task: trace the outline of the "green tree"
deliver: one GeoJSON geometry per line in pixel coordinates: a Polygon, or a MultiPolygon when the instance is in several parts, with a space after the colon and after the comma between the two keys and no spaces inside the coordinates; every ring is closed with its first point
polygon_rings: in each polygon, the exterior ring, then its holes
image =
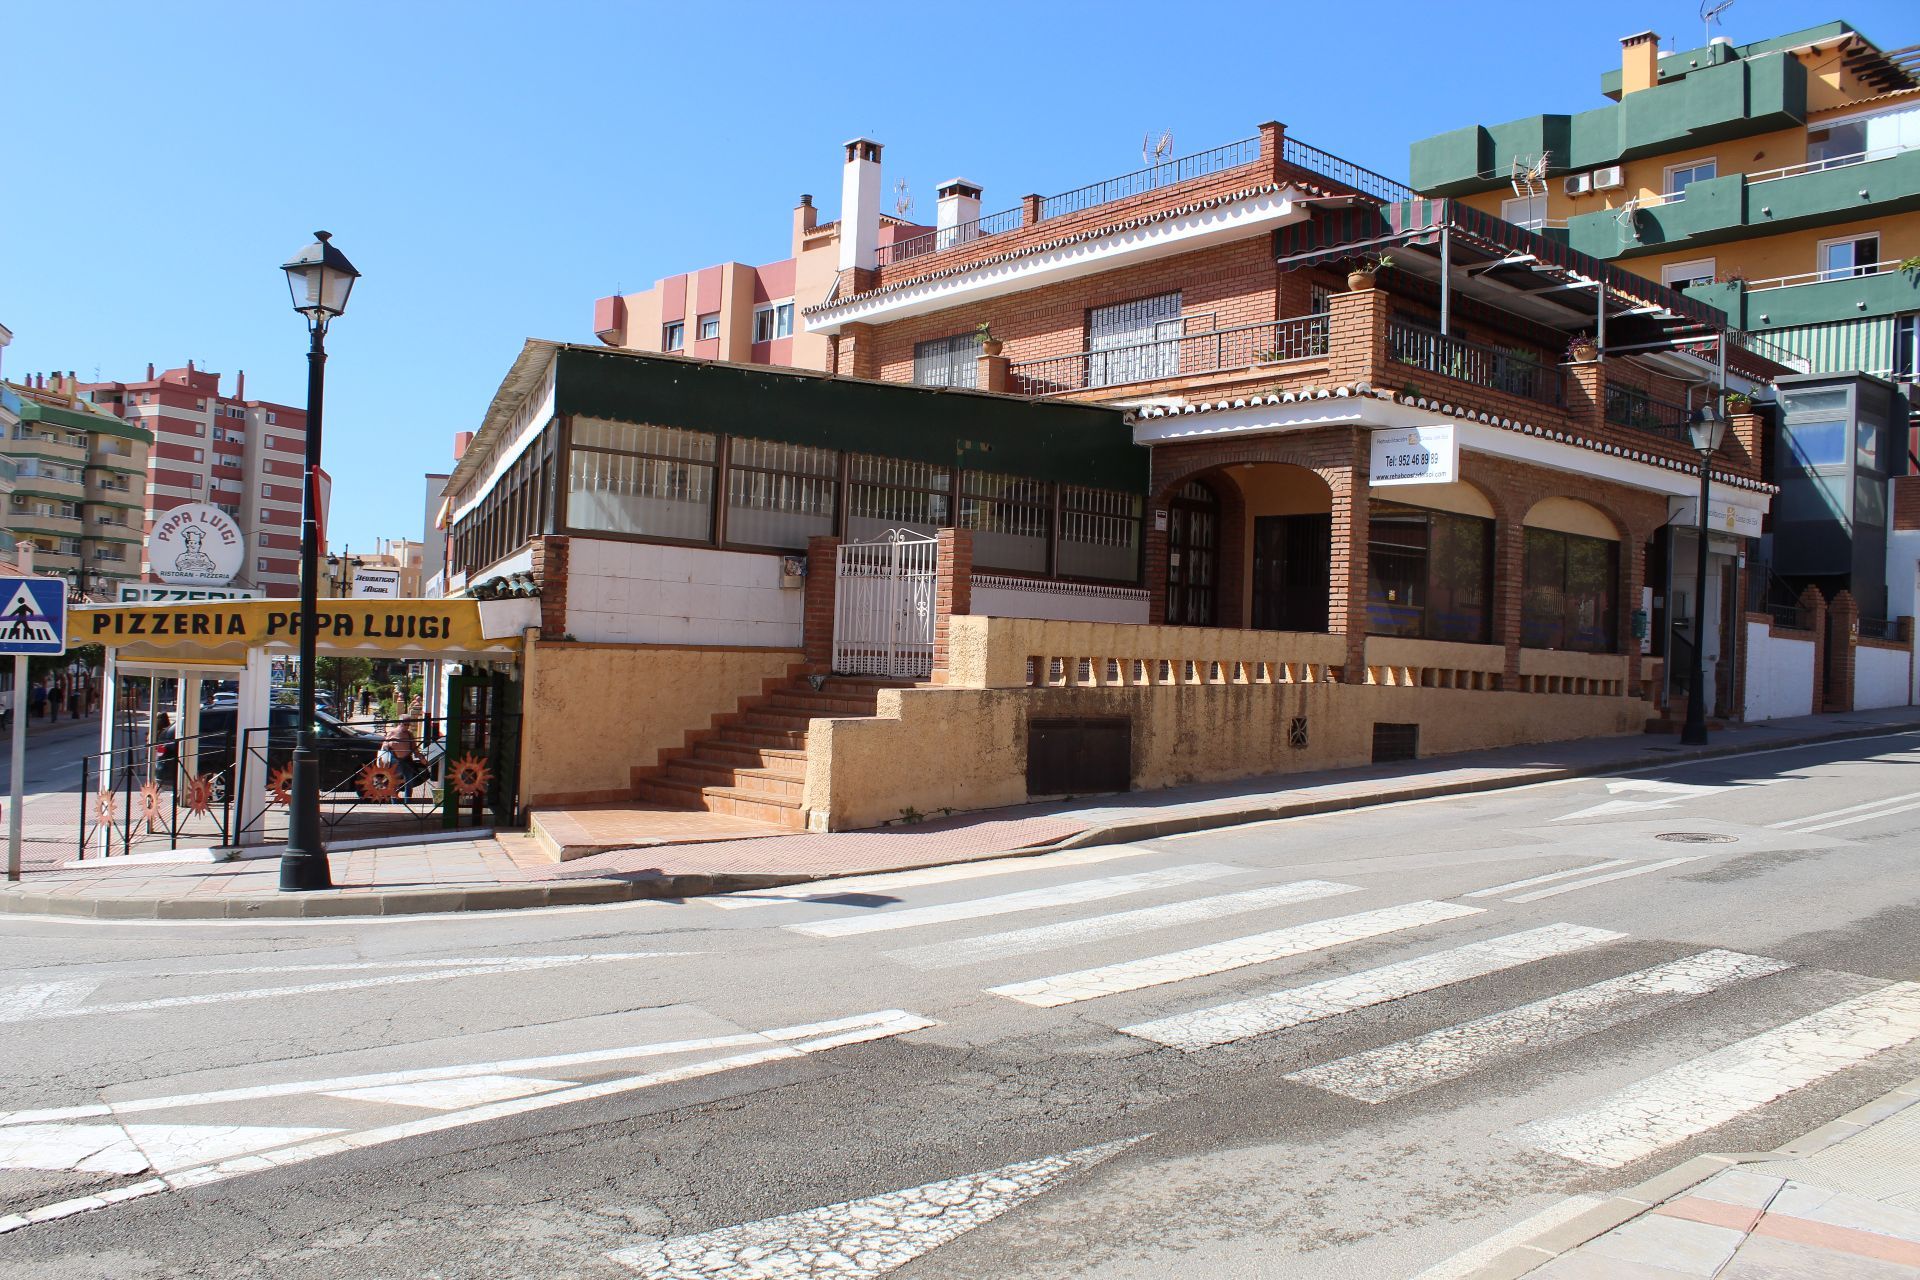
{"type": "Polygon", "coordinates": [[[316,683],[330,689],[334,695],[336,707],[344,708],[347,690],[356,685],[364,683],[371,677],[373,670],[372,660],[361,657],[341,656],[319,658],[316,663],[315,673],[316,683]]]}

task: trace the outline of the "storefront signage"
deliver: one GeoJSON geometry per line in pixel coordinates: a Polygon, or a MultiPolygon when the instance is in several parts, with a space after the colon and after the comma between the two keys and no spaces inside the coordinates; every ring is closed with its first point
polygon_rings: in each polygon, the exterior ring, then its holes
{"type": "MultiPolygon", "coordinates": [[[[151,649],[230,649],[235,646],[290,646],[298,642],[300,631],[297,601],[263,600],[211,601],[182,604],[128,604],[75,610],[72,629],[78,642],[151,649]]],[[[484,637],[475,601],[321,602],[315,634],[322,649],[429,650],[488,650],[502,648],[501,642],[484,637]]]]}
{"type": "Polygon", "coordinates": [[[351,594],[354,598],[399,599],[401,574],[398,569],[358,568],[353,571],[351,594]]]}
{"type": "Polygon", "coordinates": [[[154,573],[166,583],[179,586],[225,586],[245,567],[245,537],[235,521],[217,506],[206,503],[190,503],[167,510],[157,516],[147,542],[147,556],[154,573]]]}
{"type": "Polygon", "coordinates": [[[263,593],[257,589],[226,587],[181,587],[146,584],[123,583],[118,585],[117,598],[120,603],[182,603],[204,601],[253,599],[262,598],[263,593]]]}
{"type": "Polygon", "coordinates": [[[1371,438],[1370,486],[1453,483],[1457,478],[1457,448],[1452,425],[1435,426],[1375,431],[1371,438]]]}
{"type": "MultiPolygon", "coordinates": [[[[1756,508],[1740,505],[1730,501],[1710,500],[1707,506],[1707,528],[1712,532],[1728,534],[1738,537],[1761,537],[1764,513],[1756,508]]],[[[1670,527],[1690,529],[1696,527],[1696,499],[1670,498],[1670,527]]]]}

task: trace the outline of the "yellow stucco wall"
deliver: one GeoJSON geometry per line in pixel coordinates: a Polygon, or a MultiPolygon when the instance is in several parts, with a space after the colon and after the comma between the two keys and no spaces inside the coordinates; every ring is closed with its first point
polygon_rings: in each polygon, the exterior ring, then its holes
{"type": "Polygon", "coordinates": [[[803,656],[794,650],[700,646],[635,645],[532,641],[527,645],[524,693],[521,791],[524,806],[621,797],[631,793],[631,769],[658,763],[661,749],[683,746],[687,732],[709,727],[714,716],[735,710],[741,698],[760,695],[767,681],[780,678],[803,656]]]}

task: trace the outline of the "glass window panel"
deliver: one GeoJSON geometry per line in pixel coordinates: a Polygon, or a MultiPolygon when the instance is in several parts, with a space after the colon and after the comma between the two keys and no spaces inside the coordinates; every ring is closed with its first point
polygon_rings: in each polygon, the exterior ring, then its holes
{"type": "Polygon", "coordinates": [[[704,541],[712,538],[714,468],[696,463],[577,449],[571,456],[569,470],[568,523],[575,528],[675,539],[704,541]]]}
{"type": "Polygon", "coordinates": [[[761,440],[734,438],[730,443],[727,539],[730,544],[804,549],[810,536],[831,534],[833,530],[837,479],[837,455],[835,451],[761,440]]]}
{"type": "Polygon", "coordinates": [[[1563,648],[1565,611],[1565,535],[1552,531],[1527,528],[1525,532],[1525,552],[1523,589],[1522,645],[1535,648],[1563,648]]]}
{"type": "Polygon", "coordinates": [[[1048,483],[1021,477],[969,471],[962,473],[962,496],[958,526],[974,530],[974,564],[983,568],[1042,573],[1047,571],[1047,552],[1051,522],[1051,493],[1048,483]]]}
{"type": "Polygon", "coordinates": [[[950,522],[951,472],[945,467],[905,460],[858,454],[849,456],[850,486],[847,537],[853,541],[870,541],[893,529],[906,529],[929,535],[950,522]]]}
{"type": "Polygon", "coordinates": [[[1179,371],[1182,294],[1173,292],[1144,299],[1091,309],[1088,313],[1089,385],[1103,386],[1175,376],[1179,371]]]}
{"type": "Polygon", "coordinates": [[[1485,643],[1491,640],[1490,580],[1492,556],[1493,522],[1484,519],[1443,513],[1433,513],[1429,557],[1428,638],[1471,643],[1485,643]]]}
{"type": "Polygon", "coordinates": [[[1422,513],[1375,509],[1370,516],[1368,567],[1369,580],[1368,629],[1373,634],[1419,637],[1423,632],[1426,595],[1428,544],[1427,517],[1422,513]]]}
{"type": "Polygon", "coordinates": [[[677,459],[711,462],[717,457],[717,435],[666,427],[576,417],[573,426],[573,443],[576,448],[610,449],[677,459]]]}
{"type": "Polygon", "coordinates": [[[916,343],[914,350],[914,382],[919,385],[972,388],[977,386],[979,349],[981,340],[979,333],[965,333],[916,343]]]}
{"type": "Polygon", "coordinates": [[[1847,423],[1843,421],[1814,421],[1810,422],[1790,422],[1783,429],[1790,453],[1801,467],[1837,466],[1845,465],[1847,458],[1847,423]]]}
{"type": "Polygon", "coordinates": [[[1566,647],[1584,651],[1601,652],[1612,651],[1615,629],[1614,587],[1617,544],[1603,540],[1569,535],[1567,539],[1567,581],[1566,592],[1568,612],[1566,647]]]}
{"type": "Polygon", "coordinates": [[[1056,572],[1059,576],[1133,582],[1138,577],[1143,501],[1138,495],[1067,485],[1062,490],[1062,520],[1056,572]]]}

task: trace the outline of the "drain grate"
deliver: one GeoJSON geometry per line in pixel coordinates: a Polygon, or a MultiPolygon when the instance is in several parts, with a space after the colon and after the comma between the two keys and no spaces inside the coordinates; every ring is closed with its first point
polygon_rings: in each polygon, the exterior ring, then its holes
{"type": "Polygon", "coordinates": [[[1715,833],[1681,832],[1657,833],[1654,838],[1663,841],[1681,843],[1696,843],[1703,844],[1736,842],[1739,837],[1715,833]]]}

